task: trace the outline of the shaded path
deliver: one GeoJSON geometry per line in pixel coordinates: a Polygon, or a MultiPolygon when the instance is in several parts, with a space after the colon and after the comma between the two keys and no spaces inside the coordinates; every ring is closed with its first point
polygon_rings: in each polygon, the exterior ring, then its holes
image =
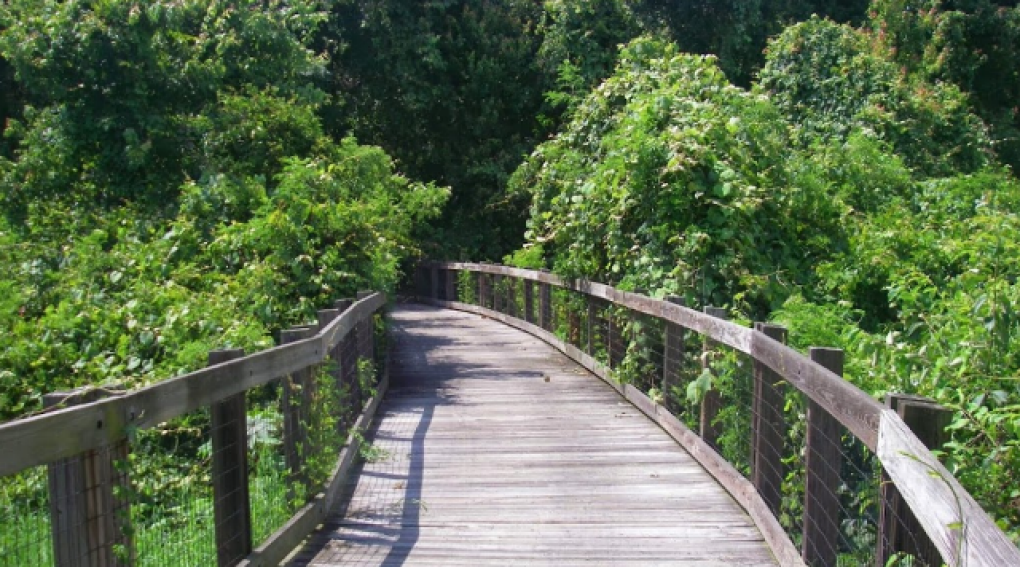
{"type": "Polygon", "coordinates": [[[643,564],[712,565],[775,565],[775,561],[749,517],[681,447],[612,389],[540,340],[498,323],[470,314],[415,305],[398,307],[392,314],[394,327],[392,385],[369,435],[374,454],[347,488],[345,501],[290,564],[296,566],[369,565],[643,564]]]}

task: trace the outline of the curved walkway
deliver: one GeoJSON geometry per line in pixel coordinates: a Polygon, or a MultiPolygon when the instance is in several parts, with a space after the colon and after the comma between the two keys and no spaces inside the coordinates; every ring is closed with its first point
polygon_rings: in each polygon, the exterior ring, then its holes
{"type": "Polygon", "coordinates": [[[632,565],[760,566],[777,564],[751,519],[715,481],[670,437],[604,383],[538,339],[477,315],[407,304],[393,310],[393,361],[390,390],[368,435],[372,448],[338,509],[289,564],[296,566],[370,565],[632,565]]]}

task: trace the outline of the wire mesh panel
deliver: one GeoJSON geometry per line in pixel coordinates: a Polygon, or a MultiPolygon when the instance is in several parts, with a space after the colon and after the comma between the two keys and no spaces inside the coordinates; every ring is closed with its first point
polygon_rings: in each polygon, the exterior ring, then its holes
{"type": "Polygon", "coordinates": [[[131,481],[131,517],[138,565],[192,566],[216,564],[215,528],[211,459],[213,455],[210,414],[207,408],[186,414],[151,429],[139,431],[135,436],[130,457],[129,474],[131,481]]]}
{"type": "Polygon", "coordinates": [[[0,567],[19,567],[25,565],[53,565],[53,549],[50,516],[49,492],[47,486],[47,467],[35,467],[20,473],[0,478],[0,567]]]}

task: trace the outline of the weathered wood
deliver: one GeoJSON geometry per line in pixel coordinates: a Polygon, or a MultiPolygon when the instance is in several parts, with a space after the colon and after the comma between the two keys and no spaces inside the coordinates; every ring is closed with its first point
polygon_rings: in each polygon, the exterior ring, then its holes
{"type": "Polygon", "coordinates": [[[539,286],[539,326],[548,331],[552,331],[552,297],[551,286],[542,282],[539,286]]]}
{"type": "MultiPolygon", "coordinates": [[[[666,320],[665,325],[664,336],[662,390],[663,398],[666,402],[666,407],[671,411],[678,411],[680,406],[677,400],[678,396],[677,392],[681,390],[681,371],[685,354],[684,339],[684,328],[666,320]]],[[[665,301],[682,306],[684,305],[684,298],[676,296],[667,296],[665,301]]]]}
{"type": "MultiPolygon", "coordinates": [[[[924,532],[914,514],[906,505],[886,472],[882,472],[881,499],[876,550],[876,566],[884,567],[890,558],[900,553],[914,557],[918,566],[940,567],[943,560],[937,548],[924,532]]],[[[949,438],[945,430],[953,416],[951,411],[935,403],[932,399],[914,395],[891,393],[886,395],[886,406],[898,413],[908,427],[928,449],[940,449],[949,438]]]]}
{"type": "MultiPolygon", "coordinates": [[[[130,517],[129,501],[121,497],[129,486],[126,464],[128,459],[129,444],[126,438],[106,447],[90,450],[78,456],[60,460],[48,466],[49,505],[54,564],[60,567],[89,567],[131,565],[134,557],[133,541],[129,529],[125,529],[130,517]],[[117,553],[118,548],[124,549],[122,553],[117,553]]],[[[69,392],[60,392],[43,395],[43,403],[46,408],[58,406],[71,407],[116,395],[122,392],[112,389],[81,389],[69,392]]]]}
{"type": "MultiPolygon", "coordinates": [[[[835,567],[839,548],[839,530],[841,509],[838,492],[840,483],[843,457],[841,442],[843,430],[838,421],[823,408],[812,401],[808,401],[805,461],[805,489],[803,519],[803,536],[802,553],[805,563],[812,567],[835,567]]],[[[827,368],[837,375],[843,375],[843,350],[812,347],[809,352],[811,360],[827,368]]]]}
{"type": "MultiPolygon", "coordinates": [[[[718,439],[721,433],[716,420],[722,404],[721,395],[714,383],[712,388],[705,392],[701,400],[700,415],[700,427],[699,431],[702,439],[711,447],[718,449],[718,439]]],[[[710,338],[705,338],[703,345],[702,362],[703,371],[712,372],[712,363],[717,354],[719,348],[716,342],[710,338]]],[[[708,306],[704,308],[705,313],[712,317],[724,320],[728,317],[728,313],[725,309],[708,306]]]]}
{"type": "Polygon", "coordinates": [[[580,280],[567,280],[551,273],[498,266],[464,263],[445,263],[450,267],[487,273],[501,273],[578,291],[644,313],[659,317],[733,348],[763,362],[788,382],[832,414],[863,443],[871,450],[876,448],[878,427],[882,406],[858,388],[810,361],[798,352],[751,330],[729,322],[719,320],[691,309],[621,291],[606,285],[580,280]]]}
{"type": "Polygon", "coordinates": [[[983,511],[973,498],[910,430],[900,417],[893,410],[884,410],[881,417],[877,454],[885,471],[896,486],[905,502],[913,511],[924,511],[916,515],[918,520],[939,551],[947,566],[992,567],[1020,565],[1020,551],[983,511]]]}
{"type": "Polygon", "coordinates": [[[586,345],[585,352],[590,355],[594,355],[595,350],[595,337],[597,310],[593,298],[588,295],[583,295],[586,306],[586,316],[585,320],[586,328],[586,345]]]}
{"type": "MultiPolygon", "coordinates": [[[[754,381],[752,405],[752,482],[773,514],[780,515],[782,496],[782,483],[785,477],[783,459],[785,455],[785,445],[787,426],[783,411],[785,404],[785,389],[781,377],[761,362],[754,361],[754,381]]],[[[755,323],[755,330],[781,343],[786,343],[787,330],[783,327],[762,323],[755,323]]]]}
{"type": "MultiPolygon", "coordinates": [[[[658,427],[615,393],[535,339],[479,317],[403,305],[394,314],[395,352],[392,390],[380,410],[379,427],[368,436],[382,456],[364,464],[363,474],[349,486],[349,499],[288,565],[412,564],[426,557],[435,564],[552,563],[586,561],[607,564],[623,562],[758,565],[776,564],[757,529],[740,507],[658,427]]],[[[654,411],[654,404],[630,387],[631,398],[654,411]]],[[[487,316],[497,320],[510,318],[488,309],[487,316]]]]}
{"type": "MultiPolygon", "coordinates": [[[[249,554],[252,548],[251,518],[248,486],[247,429],[245,394],[240,393],[211,405],[212,475],[217,562],[220,567],[232,567],[249,554]]],[[[214,365],[243,357],[243,350],[234,349],[209,352],[209,364],[214,365]]]]}
{"type": "MultiPolygon", "coordinates": [[[[448,267],[472,271],[482,271],[524,278],[526,282],[540,282],[588,294],[590,298],[605,300],[638,311],[654,315],[748,354],[774,371],[785,381],[835,418],[866,447],[877,452],[880,423],[885,417],[881,405],[859,389],[790,348],[768,337],[763,333],[713,319],[690,309],[653,300],[646,300],[604,285],[580,280],[566,280],[553,274],[512,268],[464,263],[446,263],[448,267]]],[[[611,373],[588,355],[558,340],[536,326],[523,322],[503,321],[537,336],[593,369],[596,375],[613,385],[611,373]]],[[[994,549],[988,554],[975,556],[980,565],[995,565],[1011,563],[982,562],[989,557],[1011,557],[1009,547],[999,547],[997,543],[1007,538],[992,526],[979,537],[994,549]]],[[[995,526],[987,515],[975,505],[965,511],[967,525],[995,526]]],[[[490,316],[487,310],[453,302],[445,306],[490,316]]],[[[964,500],[973,500],[968,494],[964,500]]],[[[1020,559],[1011,561],[1020,565],[1020,559]]]]}

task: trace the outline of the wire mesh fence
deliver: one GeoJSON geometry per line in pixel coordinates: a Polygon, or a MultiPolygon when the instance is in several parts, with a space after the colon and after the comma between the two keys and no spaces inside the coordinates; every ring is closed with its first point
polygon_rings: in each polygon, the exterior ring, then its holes
{"type": "MultiPolygon", "coordinates": [[[[245,362],[241,350],[210,352],[210,368],[154,387],[153,395],[133,398],[130,392],[98,389],[48,395],[45,403],[60,415],[40,415],[33,420],[74,420],[74,413],[99,417],[90,422],[77,419],[98,431],[110,430],[111,443],[89,441],[89,432],[62,429],[46,435],[72,437],[71,445],[88,447],[68,457],[0,476],[0,566],[66,565],[71,566],[117,565],[184,566],[235,565],[280,530],[296,513],[322,491],[366,401],[375,393],[386,328],[376,312],[384,300],[373,298],[375,310],[365,311],[333,345],[315,334],[331,325],[352,302],[338,302],[339,309],[323,310],[317,323],[281,332],[281,344],[294,347],[286,352],[276,349],[254,356],[261,363],[245,362]],[[146,413],[168,412],[161,405],[197,407],[148,424],[146,413]],[[271,369],[285,364],[299,368],[273,376],[271,369]],[[247,380],[252,385],[239,391],[231,384],[247,380]],[[157,400],[157,405],[136,405],[135,399],[157,400]],[[145,425],[140,427],[119,418],[124,415],[145,425]],[[95,410],[95,402],[105,402],[104,410],[95,410]],[[318,352],[321,345],[331,346],[326,354],[318,352]]],[[[0,425],[9,431],[32,428],[22,420],[0,425]]],[[[28,452],[19,452],[18,459],[34,459],[28,452]]]]}
{"type": "MultiPolygon", "coordinates": [[[[481,306],[534,324],[593,358],[620,383],[629,384],[670,412],[751,484],[804,560],[810,566],[906,565],[942,565],[942,558],[896,492],[873,449],[846,429],[838,419],[763,363],[742,352],[665,319],[634,310],[584,291],[584,286],[550,284],[541,275],[517,277],[504,270],[435,267],[443,281],[456,282],[456,294],[425,285],[421,295],[481,306]]],[[[898,411],[904,419],[911,410],[917,412],[915,423],[921,424],[945,418],[943,410],[923,400],[907,400],[898,411]]],[[[843,352],[817,347],[809,353],[810,360],[841,376],[843,352]]],[[[754,329],[783,344],[786,330],[769,324],[757,324],[754,329]]],[[[705,306],[702,311],[711,318],[726,319],[726,310],[705,306]]],[[[936,437],[923,440],[931,446],[940,444],[936,437]]],[[[668,302],[683,304],[679,298],[668,298],[668,302]]],[[[888,402],[896,410],[896,398],[888,402]]]]}

